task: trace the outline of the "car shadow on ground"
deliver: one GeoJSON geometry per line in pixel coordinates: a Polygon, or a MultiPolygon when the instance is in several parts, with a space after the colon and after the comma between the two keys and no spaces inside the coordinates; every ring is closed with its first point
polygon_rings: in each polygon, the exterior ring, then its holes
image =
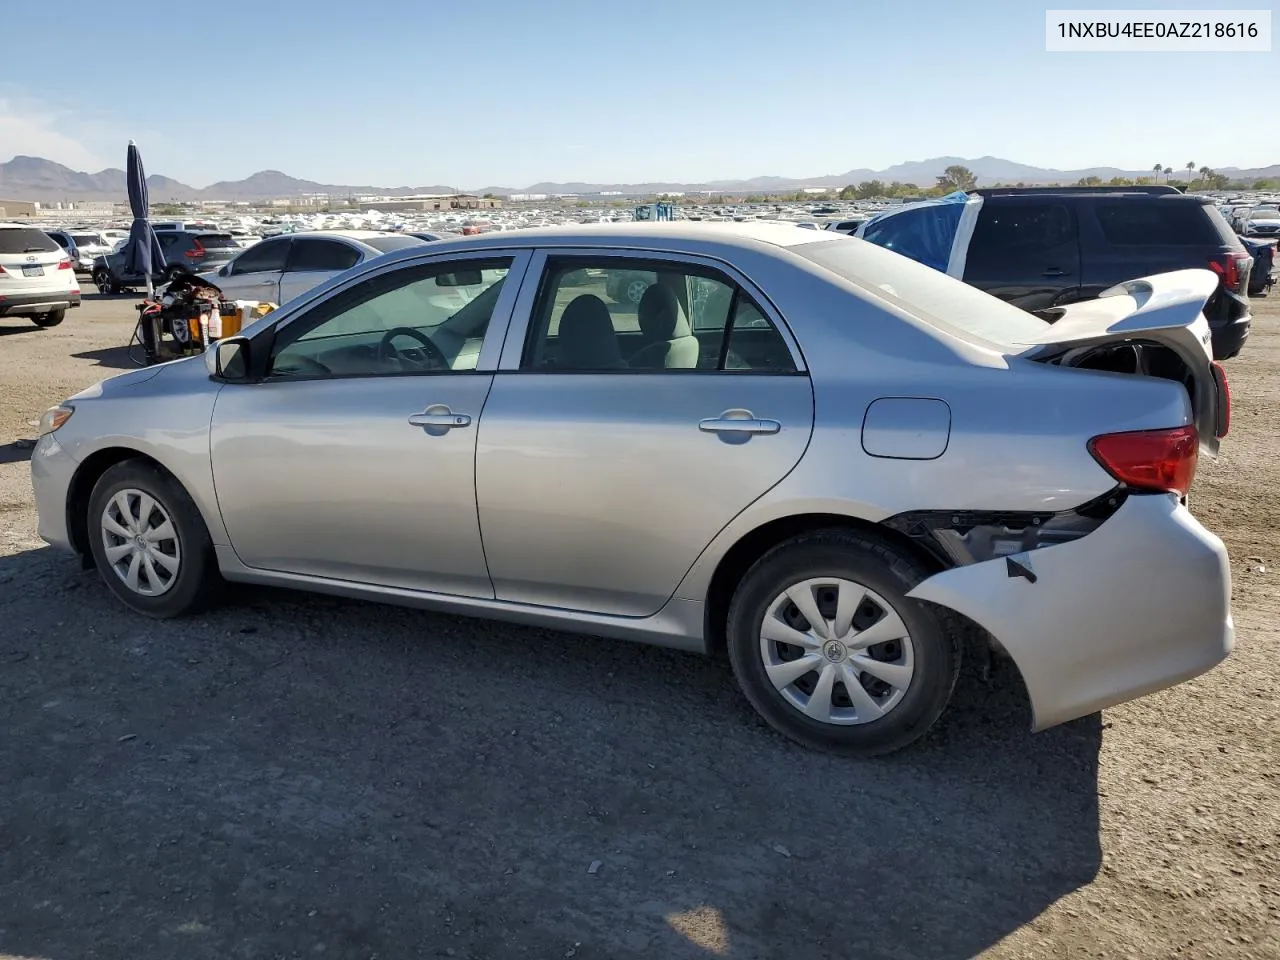
{"type": "Polygon", "coordinates": [[[34,438],[30,438],[0,445],[0,464],[30,461],[35,443],[34,438]]]}
{"type": "Polygon", "coordinates": [[[1022,687],[1007,666],[988,684],[967,670],[941,727],[916,747],[890,758],[860,762],[806,752],[767,730],[737,694],[725,662],[642,646],[350,601],[233,586],[227,603],[204,615],[159,623],[124,611],[97,576],[43,547],[0,558],[0,607],[8,627],[0,641],[0,767],[5,775],[6,869],[0,877],[0,955],[86,956],[102,943],[131,958],[289,955],[636,958],[967,958],[991,946],[1094,877],[1099,868],[1097,768],[1102,726],[1097,715],[1032,736],[1022,687]]]}
{"type": "Polygon", "coordinates": [[[130,345],[103,348],[76,353],[71,355],[75,359],[93,360],[96,366],[120,370],[129,370],[136,369],[144,365],[142,361],[145,355],[144,347],[140,343],[135,342],[130,345]]]}

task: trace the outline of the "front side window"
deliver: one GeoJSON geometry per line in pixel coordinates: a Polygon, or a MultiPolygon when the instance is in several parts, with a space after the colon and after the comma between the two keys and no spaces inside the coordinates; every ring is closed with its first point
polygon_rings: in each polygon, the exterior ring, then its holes
{"type": "Polygon", "coordinates": [[[290,243],[288,239],[263,241],[247,249],[232,262],[230,274],[235,275],[259,272],[283,271],[290,243]]]}
{"type": "Polygon", "coordinates": [[[510,257],[484,261],[472,260],[411,266],[364,280],[319,304],[282,329],[273,345],[269,375],[272,379],[457,372],[474,369],[487,328],[511,262],[510,257]]]}
{"type": "Polygon", "coordinates": [[[984,252],[1024,253],[1052,248],[1073,239],[1074,227],[1070,211],[1062,204],[1005,204],[993,203],[981,211],[975,230],[971,248],[984,252]]]}
{"type": "Polygon", "coordinates": [[[540,284],[520,369],[547,372],[645,371],[654,372],[743,370],[770,373],[795,373],[796,366],[784,339],[750,295],[720,271],[692,264],[624,258],[550,257],[540,284]]]}

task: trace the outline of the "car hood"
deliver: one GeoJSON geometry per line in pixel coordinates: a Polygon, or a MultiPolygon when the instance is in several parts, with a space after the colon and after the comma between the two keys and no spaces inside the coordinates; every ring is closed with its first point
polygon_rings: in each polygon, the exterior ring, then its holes
{"type": "Polygon", "coordinates": [[[68,398],[68,401],[95,399],[125,392],[193,361],[202,366],[203,362],[202,356],[198,355],[193,357],[185,357],[121,373],[104,379],[68,398]]]}

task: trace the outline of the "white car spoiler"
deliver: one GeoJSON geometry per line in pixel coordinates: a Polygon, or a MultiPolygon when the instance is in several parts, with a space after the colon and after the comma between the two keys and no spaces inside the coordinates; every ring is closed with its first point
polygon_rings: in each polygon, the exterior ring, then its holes
{"type": "Polygon", "coordinates": [[[1098,298],[1058,308],[1059,318],[1045,327],[1039,335],[1014,342],[1014,346],[1026,348],[1016,355],[1030,360],[1054,360],[1064,366],[1074,366],[1074,360],[1098,345],[1135,340],[1165,345],[1180,356],[1194,375],[1193,414],[1203,449],[1216,455],[1219,438],[1225,434],[1229,412],[1225,378],[1213,359],[1210,328],[1203,314],[1205,304],[1218,288],[1219,278],[1212,270],[1195,268],[1163,273],[1126,281],[1103,292],[1098,298]]]}

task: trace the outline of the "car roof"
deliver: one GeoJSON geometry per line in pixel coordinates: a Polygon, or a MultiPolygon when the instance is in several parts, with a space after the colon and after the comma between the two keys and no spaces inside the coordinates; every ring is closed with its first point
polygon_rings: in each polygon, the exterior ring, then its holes
{"type": "Polygon", "coordinates": [[[328,238],[337,237],[356,240],[361,240],[380,237],[406,235],[391,231],[361,230],[310,230],[282,234],[264,239],[274,239],[278,237],[291,238],[328,238]]]}
{"type": "Polygon", "coordinates": [[[729,258],[734,252],[760,251],[769,247],[783,248],[821,242],[850,242],[847,236],[829,231],[804,230],[791,223],[659,221],[610,224],[576,224],[518,229],[459,237],[449,237],[422,247],[411,247],[385,254],[383,262],[421,257],[428,250],[432,255],[481,250],[542,247],[593,247],[685,252],[729,258]]]}

